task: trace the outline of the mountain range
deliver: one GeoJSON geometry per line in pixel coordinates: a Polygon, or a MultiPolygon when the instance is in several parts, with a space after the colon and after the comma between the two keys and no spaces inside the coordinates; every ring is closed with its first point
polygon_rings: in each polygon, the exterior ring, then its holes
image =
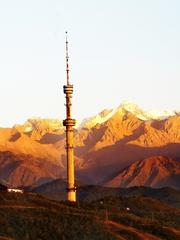
{"type": "MultiPolygon", "coordinates": [[[[74,145],[76,177],[78,181],[90,184],[114,187],[130,187],[139,185],[150,186],[156,188],[168,186],[178,189],[180,188],[179,180],[180,172],[180,115],[179,111],[148,112],[144,111],[135,104],[127,102],[123,102],[117,109],[106,109],[97,115],[78,122],[74,132],[74,145]]],[[[14,187],[21,186],[28,187],[26,186],[36,187],[42,184],[58,179],[66,179],[66,173],[65,131],[61,120],[49,119],[33,118],[21,125],[16,125],[11,128],[0,128],[0,179],[6,180],[8,184],[14,187]]]]}

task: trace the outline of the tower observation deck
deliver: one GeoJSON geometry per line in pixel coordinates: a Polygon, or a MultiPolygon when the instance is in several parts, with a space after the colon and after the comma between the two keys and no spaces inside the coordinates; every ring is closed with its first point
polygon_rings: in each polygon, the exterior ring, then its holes
{"type": "Polygon", "coordinates": [[[66,34],[66,67],[67,85],[65,85],[63,86],[64,92],[66,99],[66,118],[67,119],[63,120],[63,124],[66,128],[66,140],[67,168],[67,200],[73,202],[77,201],[76,200],[76,190],[74,176],[74,158],[73,139],[73,127],[74,127],[76,123],[75,119],[72,119],[72,105],[71,101],[73,92],[73,85],[70,84],[69,79],[69,61],[68,48],[68,44],[67,31],[66,34]]]}

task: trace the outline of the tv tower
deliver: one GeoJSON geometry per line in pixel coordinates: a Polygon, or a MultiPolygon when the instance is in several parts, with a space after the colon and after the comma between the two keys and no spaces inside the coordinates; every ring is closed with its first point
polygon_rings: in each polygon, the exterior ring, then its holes
{"type": "Polygon", "coordinates": [[[71,100],[73,92],[73,85],[70,84],[69,79],[69,61],[68,48],[68,44],[67,31],[66,34],[66,68],[67,84],[63,86],[64,92],[64,93],[66,96],[66,118],[67,119],[63,120],[63,124],[66,128],[66,142],[67,162],[67,199],[68,201],[75,202],[76,200],[76,190],[74,176],[74,160],[73,141],[73,127],[74,127],[76,123],[75,119],[72,119],[72,115],[71,111],[72,105],[71,100]]]}

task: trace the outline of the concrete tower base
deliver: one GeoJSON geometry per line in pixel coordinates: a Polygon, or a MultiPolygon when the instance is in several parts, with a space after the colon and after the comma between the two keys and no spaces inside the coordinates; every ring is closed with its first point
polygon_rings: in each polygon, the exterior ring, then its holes
{"type": "Polygon", "coordinates": [[[76,195],[75,191],[68,191],[67,194],[67,200],[72,202],[76,202],[76,195]]]}

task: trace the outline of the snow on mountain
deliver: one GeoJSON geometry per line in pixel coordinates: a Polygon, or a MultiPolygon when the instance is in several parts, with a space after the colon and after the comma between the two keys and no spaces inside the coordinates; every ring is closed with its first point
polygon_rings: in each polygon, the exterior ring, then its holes
{"type": "Polygon", "coordinates": [[[78,127],[79,128],[85,127],[86,128],[91,128],[95,126],[97,124],[101,124],[105,122],[113,116],[116,111],[116,108],[115,110],[111,109],[105,109],[97,115],[94,116],[83,120],[80,123],[78,127]]]}
{"type": "Polygon", "coordinates": [[[119,108],[122,108],[130,112],[140,119],[143,120],[158,120],[163,119],[168,117],[177,115],[177,112],[179,111],[172,110],[156,111],[158,110],[146,111],[142,110],[138,105],[132,102],[127,101],[123,101],[119,108]]]}
{"type": "Polygon", "coordinates": [[[152,119],[159,120],[157,119],[162,119],[172,116],[178,115],[177,112],[178,111],[174,111],[168,110],[170,111],[166,110],[163,110],[165,111],[149,111],[149,113],[148,113],[151,118],[152,119]]]}
{"type": "Polygon", "coordinates": [[[92,117],[87,118],[81,121],[78,121],[77,125],[76,123],[76,128],[79,129],[83,127],[87,128],[91,128],[95,126],[97,124],[101,124],[105,122],[111,118],[116,112],[122,112],[122,114],[123,114],[124,110],[131,113],[137,117],[138,118],[144,121],[151,120],[158,120],[165,119],[171,116],[179,115],[178,112],[178,111],[169,110],[159,111],[155,110],[151,111],[145,111],[142,109],[136,104],[132,102],[128,101],[123,101],[120,105],[120,106],[114,109],[106,109],[104,110],[98,114],[92,117]]]}
{"type": "MultiPolygon", "coordinates": [[[[141,120],[145,121],[150,120],[160,120],[165,119],[171,116],[180,115],[180,111],[174,110],[169,110],[159,111],[155,110],[149,111],[145,111],[142,109],[136,104],[132,102],[125,100],[118,107],[114,109],[105,109],[96,115],[93,116],[82,120],[76,120],[76,124],[75,129],[87,128],[91,128],[95,126],[97,124],[101,124],[105,122],[111,118],[112,116],[118,112],[122,112],[123,115],[126,111],[131,113],[141,120]]],[[[21,128],[22,132],[27,133],[29,133],[40,128],[44,128],[51,129],[54,131],[58,130],[63,128],[62,121],[61,119],[45,119],[38,117],[33,117],[29,119],[22,125],[17,124],[13,127],[17,129],[21,128]]]]}

